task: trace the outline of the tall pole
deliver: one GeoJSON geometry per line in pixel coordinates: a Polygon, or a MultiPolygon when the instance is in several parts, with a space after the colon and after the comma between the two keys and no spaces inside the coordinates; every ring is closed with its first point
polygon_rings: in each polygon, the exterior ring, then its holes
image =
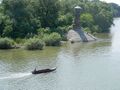
{"type": "Polygon", "coordinates": [[[81,7],[77,6],[73,9],[75,9],[75,16],[73,24],[73,28],[74,30],[79,29],[81,29],[80,22],[80,13],[82,9],[81,7]]]}
{"type": "Polygon", "coordinates": [[[87,38],[84,32],[82,31],[80,23],[80,15],[82,8],[78,6],[77,6],[73,9],[75,9],[75,16],[73,24],[73,30],[74,30],[79,33],[80,36],[83,42],[88,42],[87,38]]]}

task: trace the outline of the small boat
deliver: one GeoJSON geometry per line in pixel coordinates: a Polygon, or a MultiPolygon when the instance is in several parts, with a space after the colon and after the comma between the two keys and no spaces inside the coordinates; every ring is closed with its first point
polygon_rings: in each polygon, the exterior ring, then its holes
{"type": "Polygon", "coordinates": [[[56,68],[47,69],[37,70],[36,71],[36,67],[33,72],[32,70],[32,74],[36,74],[47,73],[51,72],[56,70],[56,68]]]}

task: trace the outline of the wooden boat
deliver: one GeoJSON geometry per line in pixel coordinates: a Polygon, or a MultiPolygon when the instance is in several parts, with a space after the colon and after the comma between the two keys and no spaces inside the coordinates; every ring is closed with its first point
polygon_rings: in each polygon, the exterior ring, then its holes
{"type": "Polygon", "coordinates": [[[51,72],[56,70],[56,68],[47,69],[37,70],[36,71],[36,67],[34,71],[32,71],[32,74],[36,74],[47,73],[51,72]]]}

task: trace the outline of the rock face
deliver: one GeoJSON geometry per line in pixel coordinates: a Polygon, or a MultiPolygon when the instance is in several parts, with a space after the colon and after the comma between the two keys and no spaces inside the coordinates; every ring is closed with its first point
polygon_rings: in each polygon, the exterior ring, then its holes
{"type": "Polygon", "coordinates": [[[75,8],[75,17],[73,23],[73,30],[69,30],[68,35],[67,33],[67,38],[69,41],[76,42],[82,41],[83,42],[93,41],[97,39],[92,35],[83,31],[80,24],[80,18],[79,20],[80,17],[81,7],[77,6],[75,8]]]}
{"type": "Polygon", "coordinates": [[[94,40],[98,39],[89,33],[84,32],[80,33],[82,32],[79,30],[70,30],[67,35],[67,38],[69,41],[78,42],[82,41],[83,42],[96,41],[94,40]]]}

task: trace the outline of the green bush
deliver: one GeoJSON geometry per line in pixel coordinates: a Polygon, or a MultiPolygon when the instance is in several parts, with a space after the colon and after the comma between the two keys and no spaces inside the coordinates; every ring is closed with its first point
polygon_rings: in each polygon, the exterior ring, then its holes
{"type": "Polygon", "coordinates": [[[28,50],[42,50],[45,44],[44,43],[41,39],[35,38],[32,38],[28,39],[28,40],[25,44],[25,48],[28,50]]]}
{"type": "Polygon", "coordinates": [[[67,39],[66,35],[68,32],[68,31],[72,29],[72,25],[70,26],[64,26],[62,27],[60,26],[55,29],[54,32],[56,32],[60,34],[62,38],[62,41],[67,41],[67,39]]]}
{"type": "Polygon", "coordinates": [[[26,39],[16,38],[15,41],[17,44],[24,44],[26,41],[26,39]]]}
{"type": "Polygon", "coordinates": [[[50,28],[39,28],[37,31],[37,36],[34,36],[38,38],[43,38],[44,34],[50,34],[50,30],[51,32],[50,28]]]}
{"type": "Polygon", "coordinates": [[[88,13],[85,13],[81,14],[80,18],[82,27],[86,28],[84,27],[90,27],[94,24],[94,20],[92,14],[88,13]]]}
{"type": "Polygon", "coordinates": [[[73,15],[70,13],[66,13],[68,14],[60,15],[59,14],[58,21],[59,22],[58,25],[64,27],[62,26],[67,26],[72,24],[73,19],[73,15]]]}
{"type": "Polygon", "coordinates": [[[66,34],[71,28],[72,30],[72,26],[62,26],[64,27],[58,26],[60,27],[57,27],[54,31],[62,35],[66,34]]]}
{"type": "Polygon", "coordinates": [[[91,33],[91,29],[88,27],[82,29],[84,30],[84,31],[88,33],[91,33]]]}
{"type": "Polygon", "coordinates": [[[61,38],[60,34],[53,32],[55,33],[51,33],[49,36],[49,34],[45,34],[43,38],[44,42],[45,42],[46,46],[59,46],[60,44],[61,38]]]}
{"type": "Polygon", "coordinates": [[[0,49],[9,49],[13,48],[14,42],[12,39],[6,38],[0,38],[0,49]]]}

